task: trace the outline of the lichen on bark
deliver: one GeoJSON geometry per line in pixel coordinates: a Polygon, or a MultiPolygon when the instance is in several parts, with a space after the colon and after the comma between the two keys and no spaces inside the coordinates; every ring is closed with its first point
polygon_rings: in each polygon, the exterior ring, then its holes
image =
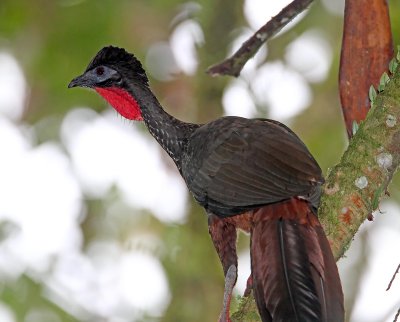
{"type": "Polygon", "coordinates": [[[383,89],[374,100],[371,108],[365,120],[361,123],[357,132],[350,142],[338,165],[328,172],[325,187],[325,192],[322,197],[319,212],[319,218],[331,243],[332,250],[336,259],[343,255],[361,224],[369,215],[378,208],[380,199],[384,196],[388,185],[399,164],[400,158],[400,72],[398,68],[383,89]],[[360,183],[364,176],[366,180],[366,185],[360,183]]]}

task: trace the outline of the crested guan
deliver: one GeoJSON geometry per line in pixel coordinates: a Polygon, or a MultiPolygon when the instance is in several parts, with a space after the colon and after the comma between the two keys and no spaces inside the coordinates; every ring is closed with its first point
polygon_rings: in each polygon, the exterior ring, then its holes
{"type": "Polygon", "coordinates": [[[238,117],[223,117],[205,124],[184,123],[165,112],[150,88],[146,74],[140,63],[133,55],[118,47],[109,46],[101,49],[89,64],[84,73],[71,81],[69,87],[79,86],[92,88],[105,98],[124,118],[143,121],[151,134],[174,161],[188,188],[198,203],[204,207],[208,215],[209,232],[222,264],[225,276],[224,306],[219,321],[229,321],[229,307],[232,290],[237,277],[236,233],[239,228],[251,234],[251,273],[249,285],[253,290],[260,315],[263,321],[306,322],[344,322],[343,294],[337,268],[327,239],[317,217],[317,212],[323,180],[320,167],[298,136],[283,124],[269,119],[249,119],[238,117]]]}

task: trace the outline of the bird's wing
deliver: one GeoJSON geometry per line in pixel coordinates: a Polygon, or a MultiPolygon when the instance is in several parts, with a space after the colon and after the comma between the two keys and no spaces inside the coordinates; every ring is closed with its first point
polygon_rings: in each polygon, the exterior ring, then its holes
{"type": "Polygon", "coordinates": [[[275,202],[295,196],[302,196],[306,197],[313,192],[316,186],[323,181],[320,168],[303,143],[291,130],[277,122],[266,120],[248,120],[240,118],[225,118],[218,120],[218,124],[208,123],[202,130],[204,134],[198,137],[201,146],[193,157],[196,161],[189,183],[190,189],[198,201],[204,206],[212,209],[213,205],[233,208],[244,209],[275,202]]]}

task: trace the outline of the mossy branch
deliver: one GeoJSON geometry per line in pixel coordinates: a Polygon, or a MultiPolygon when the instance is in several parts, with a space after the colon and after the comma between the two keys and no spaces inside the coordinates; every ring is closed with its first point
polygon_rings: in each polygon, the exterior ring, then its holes
{"type": "Polygon", "coordinates": [[[231,319],[232,322],[259,322],[261,321],[253,295],[252,294],[246,297],[240,297],[239,299],[239,303],[238,308],[234,314],[232,314],[231,319]]]}
{"type": "Polygon", "coordinates": [[[399,68],[391,66],[391,70],[395,73],[389,78],[385,72],[378,88],[378,95],[371,87],[370,94],[372,101],[372,107],[366,118],[361,124],[342,157],[339,164],[332,169],[328,173],[319,211],[319,218],[330,241],[334,256],[337,260],[345,253],[361,224],[370,214],[378,208],[379,202],[386,192],[388,185],[399,165],[400,159],[400,73],[399,68]]]}
{"type": "MultiPolygon", "coordinates": [[[[385,196],[389,184],[399,165],[400,159],[400,68],[397,68],[398,61],[393,60],[389,69],[394,73],[389,79],[386,74],[382,77],[377,93],[374,89],[370,89],[370,97],[372,101],[372,107],[365,120],[359,126],[347,149],[344,153],[338,165],[331,169],[327,176],[319,212],[319,219],[324,228],[331,245],[334,256],[337,260],[345,253],[363,221],[374,211],[378,208],[381,198],[385,196]]],[[[232,322],[247,321],[261,321],[260,318],[256,319],[257,313],[254,298],[250,296],[241,298],[238,310],[232,316],[232,322]]]]}

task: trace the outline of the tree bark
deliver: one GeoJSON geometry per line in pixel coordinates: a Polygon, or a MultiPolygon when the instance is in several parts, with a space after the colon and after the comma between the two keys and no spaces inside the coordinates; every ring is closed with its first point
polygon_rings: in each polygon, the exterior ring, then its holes
{"type": "MultiPolygon", "coordinates": [[[[370,93],[372,100],[372,108],[351,141],[339,164],[332,169],[328,174],[324,193],[319,211],[319,218],[331,243],[332,250],[337,260],[343,255],[361,224],[374,210],[378,209],[379,201],[386,193],[387,187],[399,165],[400,157],[400,73],[398,67],[390,79],[381,77],[381,91],[375,98],[372,89],[370,93]]],[[[397,60],[393,64],[398,64],[397,60]]]]}

